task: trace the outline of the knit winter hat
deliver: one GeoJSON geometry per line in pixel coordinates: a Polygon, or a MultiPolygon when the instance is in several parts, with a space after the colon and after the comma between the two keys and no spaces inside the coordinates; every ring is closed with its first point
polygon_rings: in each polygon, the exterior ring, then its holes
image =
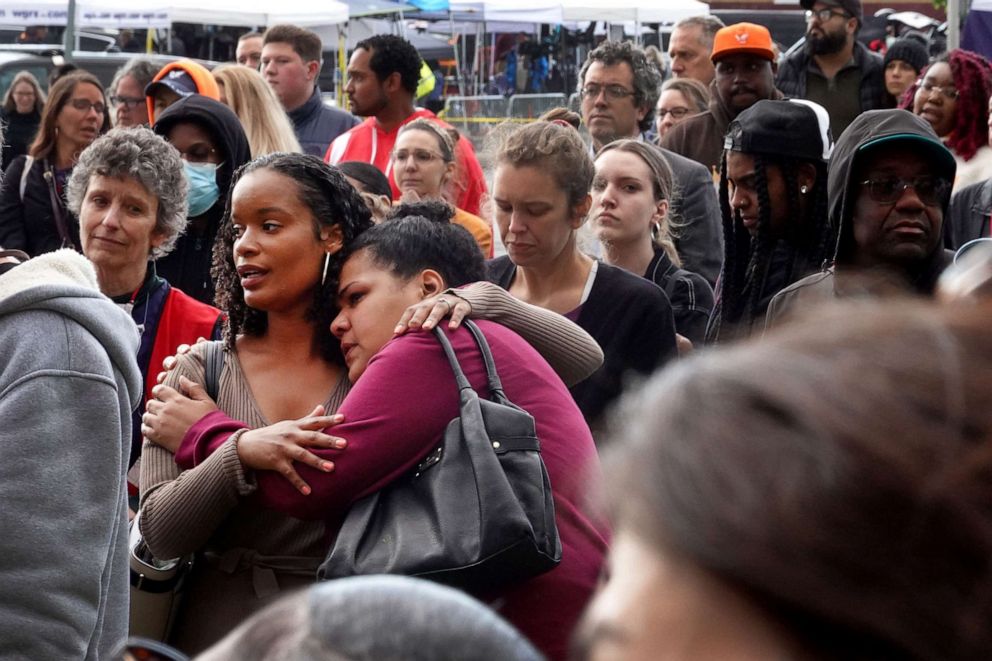
{"type": "Polygon", "coordinates": [[[904,61],[908,64],[919,74],[928,63],[929,57],[926,49],[917,39],[911,38],[901,38],[894,41],[887,49],[884,59],[884,64],[887,66],[891,61],[898,60],[904,61]]]}

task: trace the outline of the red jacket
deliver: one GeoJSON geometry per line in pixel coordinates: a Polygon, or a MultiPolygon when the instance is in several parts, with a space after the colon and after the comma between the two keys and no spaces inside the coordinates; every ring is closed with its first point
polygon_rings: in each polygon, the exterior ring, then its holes
{"type": "MultiPolygon", "coordinates": [[[[400,194],[392,174],[390,155],[392,151],[400,128],[415,119],[426,118],[435,121],[446,128],[452,128],[435,116],[430,110],[420,108],[416,110],[391,132],[384,132],[375,118],[371,117],[349,131],[337,137],[330,145],[325,156],[325,161],[333,165],[347,161],[369,162],[385,173],[391,184],[394,199],[398,199],[400,194]]],[[[458,196],[454,206],[475,215],[480,215],[481,198],[486,191],[485,178],[471,142],[461,135],[455,148],[458,167],[458,196]]]]}

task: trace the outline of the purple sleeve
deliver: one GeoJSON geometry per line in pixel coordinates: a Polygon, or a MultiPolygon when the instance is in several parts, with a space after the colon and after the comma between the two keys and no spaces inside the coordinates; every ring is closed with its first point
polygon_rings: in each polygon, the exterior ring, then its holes
{"type": "Polygon", "coordinates": [[[186,470],[193,468],[203,462],[229,438],[231,434],[240,429],[250,427],[246,424],[230,418],[223,411],[217,410],[204,416],[190,427],[184,436],[175,456],[176,463],[181,469],[186,470]]]}
{"type": "MultiPolygon", "coordinates": [[[[330,432],[346,439],[349,445],[343,450],[312,450],[316,454],[335,462],[334,472],[325,473],[297,463],[297,470],[312,489],[311,495],[303,496],[282,475],[269,471],[255,473],[262,505],[298,518],[323,519],[343,513],[357,500],[380,489],[415,466],[440,440],[448,423],[459,414],[459,396],[453,374],[437,340],[430,333],[410,333],[390,341],[372,360],[339,409],[346,420],[330,432]]],[[[455,348],[473,342],[467,331],[459,330],[452,339],[455,348]]]]}

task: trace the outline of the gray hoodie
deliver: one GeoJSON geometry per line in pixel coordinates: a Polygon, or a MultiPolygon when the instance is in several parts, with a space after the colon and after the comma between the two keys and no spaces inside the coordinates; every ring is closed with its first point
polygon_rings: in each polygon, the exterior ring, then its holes
{"type": "Polygon", "coordinates": [[[94,269],[84,257],[68,249],[37,257],[0,275],[0,552],[0,659],[109,659],[126,639],[128,622],[128,585],[126,493],[124,478],[130,448],[131,412],[141,398],[141,377],[135,360],[139,336],[131,318],[98,291],[94,269]]]}

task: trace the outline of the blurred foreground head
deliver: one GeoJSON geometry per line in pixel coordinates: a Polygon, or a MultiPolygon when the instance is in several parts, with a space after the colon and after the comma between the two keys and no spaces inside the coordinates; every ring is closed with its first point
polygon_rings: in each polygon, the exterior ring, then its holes
{"type": "Polygon", "coordinates": [[[197,659],[201,661],[481,661],[493,659],[513,659],[517,661],[540,661],[541,655],[514,628],[481,603],[457,590],[423,580],[401,576],[384,575],[346,578],[323,583],[285,598],[258,613],[197,659]]]}
{"type": "Polygon", "coordinates": [[[612,499],[617,525],[608,581],[591,607],[578,642],[579,658],[892,659],[992,659],[992,579],[992,342],[990,305],[972,302],[944,306],[878,302],[829,308],[753,341],[686,360],[656,376],[627,401],[613,459],[612,499]]]}

